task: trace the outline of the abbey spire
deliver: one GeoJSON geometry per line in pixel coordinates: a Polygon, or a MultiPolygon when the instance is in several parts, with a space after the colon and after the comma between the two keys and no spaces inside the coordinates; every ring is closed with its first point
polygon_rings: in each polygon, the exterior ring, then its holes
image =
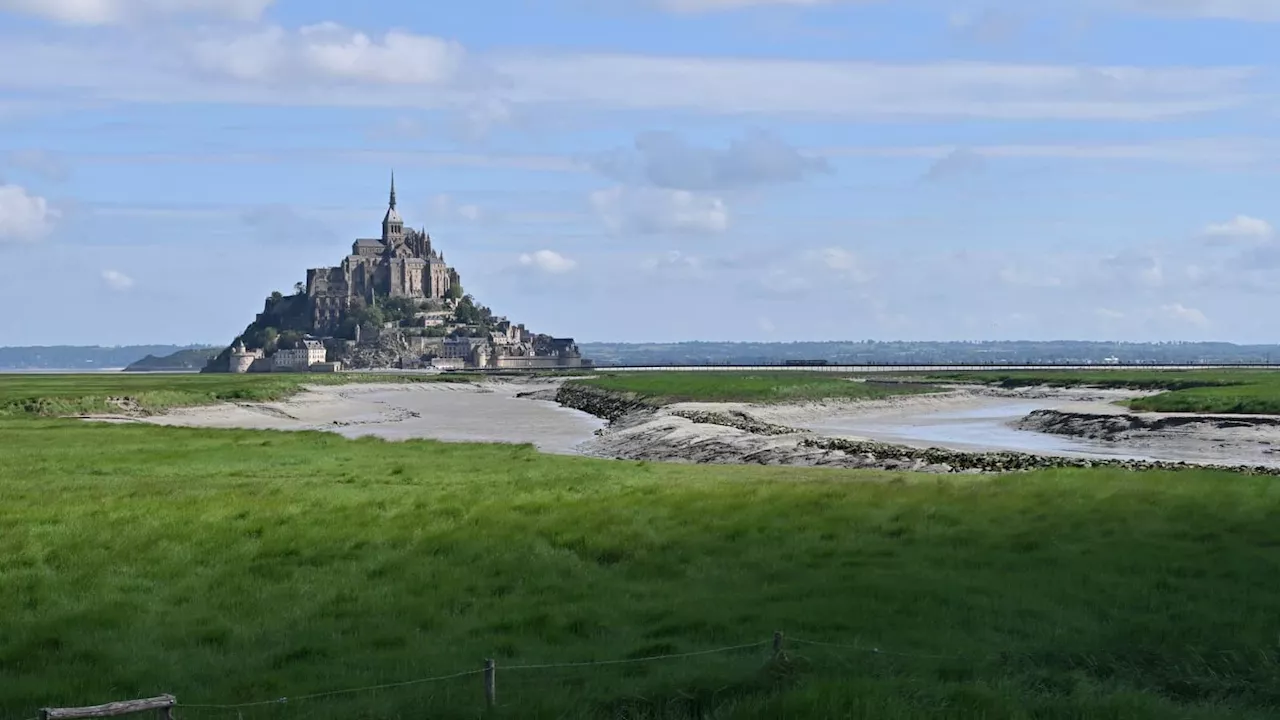
{"type": "Polygon", "coordinates": [[[403,238],[403,222],[396,208],[396,197],[394,173],[392,171],[389,206],[382,224],[382,241],[386,243],[403,238]]]}

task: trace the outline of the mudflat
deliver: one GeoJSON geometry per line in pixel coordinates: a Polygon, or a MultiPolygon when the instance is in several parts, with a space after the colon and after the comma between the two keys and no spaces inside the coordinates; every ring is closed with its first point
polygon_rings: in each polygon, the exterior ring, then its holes
{"type": "Polygon", "coordinates": [[[488,382],[476,383],[366,384],[310,387],[289,399],[276,402],[241,402],[177,409],[156,416],[128,418],[128,421],[186,427],[332,431],[348,437],[375,436],[391,441],[424,438],[463,442],[531,443],[544,452],[566,454],[591,437],[605,422],[586,413],[562,407],[553,402],[527,399],[517,396],[548,386],[544,383],[488,382]]]}
{"type": "Polygon", "coordinates": [[[349,437],[374,436],[394,441],[419,438],[466,442],[531,443],[543,452],[676,462],[806,465],[892,469],[948,470],[828,451],[805,444],[806,438],[823,437],[863,440],[914,448],[938,448],[968,453],[1014,452],[1045,456],[1173,462],[1214,465],[1280,467],[1280,417],[1133,413],[1118,403],[1152,393],[1142,391],[1082,388],[949,386],[939,393],[792,403],[685,402],[672,404],[607,425],[603,419],[558,405],[552,399],[560,381],[529,379],[460,383],[379,383],[310,387],[289,399],[275,402],[239,402],[178,409],[154,416],[98,417],[92,419],[194,427],[332,431],[349,437]],[[731,416],[778,427],[783,431],[761,435],[740,423],[720,424],[704,416],[731,416]]]}

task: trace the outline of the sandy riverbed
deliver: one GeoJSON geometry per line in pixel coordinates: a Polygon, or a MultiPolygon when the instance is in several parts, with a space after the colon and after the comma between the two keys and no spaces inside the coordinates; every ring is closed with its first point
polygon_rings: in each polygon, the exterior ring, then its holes
{"type": "Polygon", "coordinates": [[[1033,388],[1013,390],[959,385],[937,394],[899,396],[873,401],[838,401],[785,405],[755,405],[736,403],[681,403],[626,418],[605,429],[605,421],[549,401],[557,383],[531,380],[479,383],[365,384],[314,387],[288,400],[274,403],[239,403],[184,409],[158,416],[103,419],[179,426],[333,431],[350,437],[371,435],[393,440],[428,438],[449,441],[531,443],[546,452],[661,461],[898,468],[903,465],[806,446],[805,441],[816,436],[854,439],[918,448],[940,448],[971,453],[1013,451],[1027,454],[1099,459],[1280,466],[1272,447],[1280,448],[1280,420],[1194,416],[1173,425],[1156,420],[1173,416],[1132,414],[1116,403],[1143,393],[1114,390],[1033,388]],[[731,414],[797,431],[770,435],[688,418],[691,413],[731,414]],[[1036,410],[1052,410],[1060,415],[1026,420],[1036,410]],[[518,397],[535,391],[540,399],[518,397]],[[1110,421],[1107,432],[1097,430],[1110,421]]]}
{"type": "Polygon", "coordinates": [[[550,402],[517,398],[518,394],[544,388],[546,384],[494,382],[481,385],[467,383],[363,384],[312,387],[285,401],[265,403],[232,403],[176,410],[162,415],[140,418],[103,418],[165,425],[195,427],[333,431],[349,437],[375,436],[390,440],[428,438],[449,441],[531,443],[546,453],[571,453],[605,423],[600,419],[550,402]]]}
{"type": "Polygon", "coordinates": [[[800,435],[766,436],[684,419],[681,414],[697,413],[738,414],[760,422],[802,430],[818,436],[884,443],[921,449],[938,448],[970,453],[1011,452],[1082,459],[1121,460],[1239,466],[1280,466],[1280,456],[1272,452],[1280,446],[1280,423],[1277,419],[1222,416],[1176,416],[1130,412],[1118,402],[1148,394],[1124,390],[1028,388],[1010,390],[977,386],[956,386],[943,393],[891,397],[872,401],[838,400],[805,404],[755,405],[739,403],[682,403],[665,407],[652,416],[616,427],[586,445],[591,454],[656,460],[850,466],[848,459],[803,446],[800,435]],[[1029,414],[1049,409],[1055,416],[1028,423],[1029,414]],[[1098,423],[1122,426],[1124,431],[1098,433],[1098,423]],[[1174,427],[1165,422],[1170,416],[1191,420],[1174,427]]]}

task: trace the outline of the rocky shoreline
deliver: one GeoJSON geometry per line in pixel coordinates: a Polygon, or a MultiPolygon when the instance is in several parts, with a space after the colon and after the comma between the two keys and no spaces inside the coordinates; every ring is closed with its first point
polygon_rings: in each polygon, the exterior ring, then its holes
{"type": "Polygon", "coordinates": [[[1061,435],[1113,442],[1123,440],[1137,433],[1173,432],[1196,428],[1203,428],[1223,430],[1264,427],[1280,427],[1280,417],[1244,416],[1231,417],[1202,415],[1173,415],[1149,417],[1132,414],[1103,415],[1065,412],[1053,410],[1035,410],[1013,425],[1019,429],[1061,435]]]}
{"type": "MultiPolygon", "coordinates": [[[[742,410],[714,411],[659,407],[638,397],[611,392],[579,383],[565,383],[554,391],[555,402],[610,421],[582,450],[588,455],[634,460],[695,463],[812,466],[951,474],[999,473],[1054,468],[1090,468],[1107,467],[1131,470],[1217,469],[1252,475],[1280,476],[1280,467],[1261,465],[1236,465],[1120,459],[1082,458],[1006,451],[970,452],[937,448],[919,448],[880,442],[826,436],[761,420],[742,410]]],[[[1027,429],[1093,437],[1103,437],[1143,426],[1176,423],[1184,419],[1162,418],[1149,420],[1128,415],[1087,415],[1038,410],[1023,420],[1027,429]]],[[[1222,419],[1224,425],[1240,421],[1222,419]]],[[[1270,419],[1271,424],[1280,425],[1280,419],[1270,419]]],[[[540,399],[552,399],[549,391],[540,399]]]]}

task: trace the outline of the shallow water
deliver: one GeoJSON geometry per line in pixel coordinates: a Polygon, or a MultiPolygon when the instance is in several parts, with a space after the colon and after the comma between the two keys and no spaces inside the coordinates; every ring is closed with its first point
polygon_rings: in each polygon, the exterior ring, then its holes
{"type": "Polygon", "coordinates": [[[932,446],[956,450],[1004,450],[1036,454],[1115,459],[1154,460],[1152,457],[1136,454],[1100,441],[1091,441],[1011,428],[1009,423],[1045,406],[1044,402],[1002,402],[976,408],[940,412],[923,410],[918,414],[901,414],[879,417],[857,416],[833,416],[804,427],[819,432],[838,435],[851,435],[881,441],[923,446],[932,446]]]}

